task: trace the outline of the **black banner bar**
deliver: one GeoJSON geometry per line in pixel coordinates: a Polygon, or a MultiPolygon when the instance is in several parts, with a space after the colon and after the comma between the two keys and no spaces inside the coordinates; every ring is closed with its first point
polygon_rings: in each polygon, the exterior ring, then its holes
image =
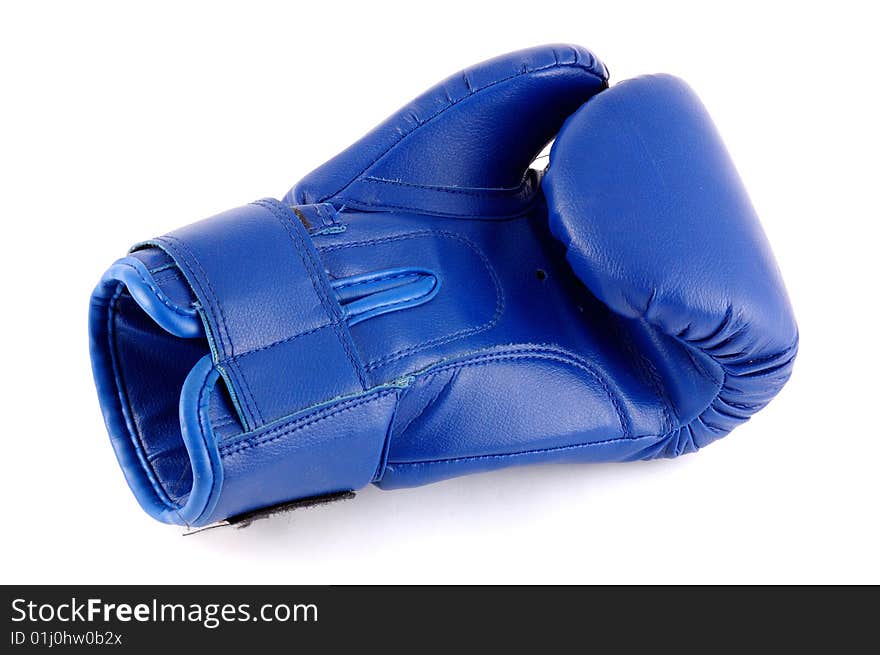
{"type": "Polygon", "coordinates": [[[604,653],[598,645],[612,643],[621,648],[644,642],[678,645],[710,633],[714,643],[705,645],[711,651],[721,644],[753,649],[774,644],[790,648],[794,642],[832,646],[835,651],[877,642],[873,635],[862,641],[874,624],[880,604],[876,588],[736,587],[297,587],[201,586],[197,587],[97,586],[22,586],[2,588],[5,622],[0,652],[23,652],[36,648],[137,650],[184,648],[253,649],[257,652],[287,652],[299,648],[341,649],[355,646],[393,650],[408,644],[407,652],[435,649],[442,644],[461,649],[477,636],[499,647],[532,644],[551,651],[550,644],[578,644],[604,653]]]}

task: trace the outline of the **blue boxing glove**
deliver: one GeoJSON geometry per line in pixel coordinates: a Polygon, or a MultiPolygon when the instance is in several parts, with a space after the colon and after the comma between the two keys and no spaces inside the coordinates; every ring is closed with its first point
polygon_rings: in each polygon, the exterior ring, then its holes
{"type": "Polygon", "coordinates": [[[606,68],[584,48],[547,46],[506,55],[457,74],[430,90],[295,186],[282,201],[260,200],[138,245],[106,272],[91,299],[90,330],[94,374],[110,438],[131,489],[149,515],[166,522],[196,527],[299,501],[309,502],[374,483],[384,488],[418,485],[468,473],[533,462],[615,461],[678,456],[721,437],[770,401],[789,377],[797,346],[797,328],[776,265],[739,178],[704,108],[683,82],[666,76],[640,78],[608,88],[606,68]],[[529,168],[540,150],[556,136],[546,173],[529,168]]]}

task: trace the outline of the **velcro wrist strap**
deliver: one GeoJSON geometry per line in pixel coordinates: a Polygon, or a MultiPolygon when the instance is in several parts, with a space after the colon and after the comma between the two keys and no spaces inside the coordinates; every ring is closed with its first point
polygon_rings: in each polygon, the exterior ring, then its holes
{"type": "Polygon", "coordinates": [[[291,209],[274,200],[261,200],[179,229],[145,244],[161,248],[172,257],[188,281],[198,301],[216,367],[226,383],[246,431],[250,431],[329,399],[364,391],[364,375],[341,310],[307,231],[291,209]]]}
{"type": "MultiPolygon", "coordinates": [[[[132,254],[109,268],[93,293],[90,312],[90,335],[94,374],[112,443],[128,482],[142,506],[155,518],[167,522],[196,526],[294,500],[357,489],[372,481],[380,467],[399,388],[390,384],[366,390],[363,371],[347,325],[384,310],[382,303],[399,290],[378,286],[372,297],[340,304],[304,224],[321,218],[298,213],[276,201],[264,200],[223,213],[135,247],[132,254]]],[[[412,272],[402,293],[412,295],[427,284],[420,274],[412,272]]],[[[425,302],[432,294],[424,293],[413,302],[425,302]]]]}

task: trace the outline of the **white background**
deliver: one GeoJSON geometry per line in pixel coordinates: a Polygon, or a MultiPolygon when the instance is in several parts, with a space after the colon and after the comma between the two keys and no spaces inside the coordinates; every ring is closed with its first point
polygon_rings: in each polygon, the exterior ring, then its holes
{"type": "Polygon", "coordinates": [[[374,1],[334,7],[331,2],[166,3],[30,2],[0,9],[0,193],[2,200],[2,413],[0,582],[202,583],[515,582],[880,582],[877,505],[880,444],[878,385],[878,67],[876,20],[843,3],[734,3],[722,11],[711,3],[623,2],[420,3],[393,6],[374,1]],[[472,476],[413,490],[364,489],[355,500],[262,521],[245,530],[222,529],[184,538],[181,529],[157,524],[142,513],[126,486],[108,442],[91,378],[86,331],[87,299],[102,271],[132,243],[259,197],[282,195],[295,181],[430,85],[465,66],[504,52],[547,42],[583,43],[608,64],[614,81],[645,73],[669,71],[690,81],[712,113],[753,196],[787,283],[801,330],[801,351],[791,382],[768,408],[730,436],[694,456],[648,463],[538,466],[472,476]]]}

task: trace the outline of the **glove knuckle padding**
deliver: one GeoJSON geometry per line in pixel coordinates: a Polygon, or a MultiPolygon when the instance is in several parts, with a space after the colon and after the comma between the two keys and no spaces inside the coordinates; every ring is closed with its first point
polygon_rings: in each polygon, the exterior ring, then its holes
{"type": "Polygon", "coordinates": [[[429,91],[295,186],[282,201],[261,200],[141,244],[109,269],[93,294],[90,321],[93,366],[108,430],[129,484],[148,513],[166,522],[201,525],[276,504],[359,488],[371,481],[386,488],[420,484],[470,472],[538,461],[607,461],[678,455],[719,437],[769,401],[788,376],[798,337],[785,292],[751,205],[705,112],[685,85],[669,77],[643,78],[608,89],[606,69],[586,49],[550,45],[501,57],[453,76],[429,91]],[[544,179],[529,164],[558,132],[544,179]]]}
{"type": "Polygon", "coordinates": [[[580,280],[613,312],[641,323],[652,339],[671,338],[685,347],[691,363],[653,362],[663,373],[661,383],[672,412],[676,413],[681,430],[674,432],[676,453],[702,446],[727,432],[769,401],[788,378],[796,351],[797,331],[783,284],[758,220],[737,173],[711,121],[698,99],[682,81],[666,75],[629,80],[590,100],[568,120],[553,147],[550,169],[544,181],[551,230],[567,248],[567,258],[580,280]],[[702,399],[695,393],[690,379],[707,375],[717,380],[718,389],[702,399]]]}

